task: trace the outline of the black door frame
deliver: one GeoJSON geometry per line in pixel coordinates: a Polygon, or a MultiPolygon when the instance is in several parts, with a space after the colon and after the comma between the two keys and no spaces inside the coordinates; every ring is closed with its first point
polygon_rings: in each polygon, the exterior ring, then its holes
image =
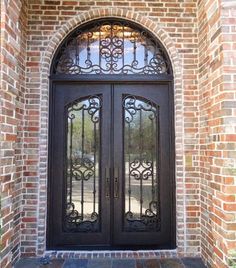
{"type": "MultiPolygon", "coordinates": [[[[51,169],[52,145],[53,113],[53,92],[54,86],[58,83],[63,82],[72,83],[80,83],[82,84],[87,82],[91,83],[109,83],[118,84],[122,82],[122,84],[131,84],[136,83],[145,84],[149,83],[156,84],[168,84],[169,92],[169,110],[172,115],[171,118],[173,119],[170,123],[171,128],[170,135],[170,165],[171,169],[170,178],[172,187],[170,205],[171,203],[171,249],[176,248],[176,195],[175,188],[176,190],[175,177],[175,141],[174,108],[174,103],[173,76],[164,74],[157,77],[156,75],[112,75],[107,75],[52,75],[49,77],[50,81],[49,98],[49,123],[48,164],[48,187],[47,210],[47,232],[46,247],[49,251],[55,249],[51,243],[52,239],[49,228],[51,221],[50,211],[51,211],[52,190],[51,169]]],[[[145,249],[158,249],[158,247],[155,248],[151,247],[145,247],[145,249]]],[[[100,250],[107,249],[107,248],[99,248],[100,250]]],[[[137,246],[137,250],[141,248],[137,246]]],[[[64,248],[60,248],[61,250],[66,249],[64,248]]],[[[82,248],[86,250],[86,247],[82,248]]],[[[114,248],[109,248],[111,250],[114,248]]]]}

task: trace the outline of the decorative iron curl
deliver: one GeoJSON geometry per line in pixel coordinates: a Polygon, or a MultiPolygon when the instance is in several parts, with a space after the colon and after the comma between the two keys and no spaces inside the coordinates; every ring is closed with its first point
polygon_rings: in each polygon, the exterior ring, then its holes
{"type": "Polygon", "coordinates": [[[136,180],[147,180],[151,175],[152,177],[153,163],[150,161],[144,160],[142,161],[138,159],[136,159],[130,163],[130,175],[136,180]]]}
{"type": "Polygon", "coordinates": [[[140,216],[135,215],[132,211],[127,211],[124,216],[125,216],[125,222],[124,227],[125,231],[129,232],[138,231],[144,232],[147,231],[156,231],[160,230],[160,213],[158,210],[158,206],[156,201],[151,201],[149,204],[149,208],[145,210],[145,212],[140,216]]]}
{"type": "Polygon", "coordinates": [[[158,113],[158,109],[157,109],[155,104],[148,100],[147,100],[140,102],[135,96],[129,95],[125,97],[123,101],[123,107],[125,111],[127,114],[125,118],[125,120],[127,123],[131,123],[133,121],[134,117],[134,116],[137,112],[138,111],[142,110],[151,112],[150,116],[149,114],[149,119],[152,120],[157,117],[158,113]]]}
{"type": "Polygon", "coordinates": [[[99,115],[100,110],[102,106],[102,102],[100,97],[96,95],[92,95],[94,96],[90,96],[87,100],[87,102],[83,102],[81,99],[76,101],[72,103],[68,109],[68,118],[73,119],[75,118],[74,111],[79,111],[83,110],[88,112],[88,113],[91,117],[91,121],[94,123],[98,123],[100,118],[99,115]]]}
{"type": "Polygon", "coordinates": [[[86,220],[83,220],[83,218],[80,214],[75,208],[75,207],[74,203],[68,203],[67,202],[66,207],[65,226],[67,230],[71,231],[82,232],[94,232],[98,231],[99,225],[98,226],[99,217],[98,213],[94,212],[93,211],[90,215],[90,218],[86,220]]]}

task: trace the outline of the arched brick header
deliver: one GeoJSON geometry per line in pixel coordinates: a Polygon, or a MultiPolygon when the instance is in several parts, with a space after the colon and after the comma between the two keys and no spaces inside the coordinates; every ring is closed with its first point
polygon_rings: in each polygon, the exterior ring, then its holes
{"type": "Polygon", "coordinates": [[[46,210],[45,201],[47,194],[47,170],[48,140],[48,134],[49,81],[50,65],[53,59],[54,54],[65,37],[76,28],[82,24],[96,19],[110,17],[124,19],[135,23],[145,28],[160,40],[160,41],[165,48],[171,61],[173,71],[174,79],[175,116],[176,157],[177,161],[176,162],[176,192],[181,194],[176,194],[176,208],[177,212],[176,217],[177,222],[176,226],[178,227],[178,223],[184,224],[184,228],[177,230],[177,242],[178,252],[182,253],[186,253],[186,244],[184,243],[186,234],[185,221],[185,216],[183,220],[183,215],[185,215],[185,194],[184,185],[185,181],[184,177],[183,144],[184,133],[183,120],[183,98],[182,75],[182,62],[174,43],[165,30],[160,27],[157,23],[149,19],[134,12],[117,8],[109,8],[105,9],[95,9],[82,13],[67,21],[51,38],[47,46],[47,48],[42,55],[41,61],[40,82],[40,95],[41,101],[40,118],[41,116],[40,136],[39,185],[38,194],[39,198],[38,215],[38,221],[40,224],[40,228],[44,227],[45,231],[44,233],[38,230],[37,256],[44,254],[46,246],[46,210]],[[45,199],[41,198],[39,197],[45,197],[45,199]]]}
{"type": "Polygon", "coordinates": [[[172,64],[174,76],[176,78],[181,78],[181,67],[182,65],[178,53],[174,44],[166,31],[165,31],[155,22],[134,12],[126,10],[115,8],[110,8],[106,9],[97,9],[86,12],[79,15],[71,19],[58,30],[52,37],[49,42],[46,50],[43,55],[41,65],[41,70],[44,75],[49,75],[50,64],[57,49],[63,39],[72,31],[80,25],[86,22],[100,18],[113,17],[124,19],[132,21],[151,32],[158,38],[165,48],[170,58],[172,64]]]}

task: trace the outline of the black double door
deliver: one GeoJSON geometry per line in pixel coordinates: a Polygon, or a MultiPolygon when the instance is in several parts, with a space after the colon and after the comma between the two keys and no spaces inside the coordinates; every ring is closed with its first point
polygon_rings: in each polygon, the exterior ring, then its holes
{"type": "Polygon", "coordinates": [[[174,152],[172,146],[172,98],[169,83],[125,83],[121,84],[101,83],[70,83],[60,82],[53,85],[51,97],[52,101],[50,123],[50,144],[51,148],[49,168],[50,180],[49,188],[48,239],[48,248],[59,249],[100,249],[173,248],[175,244],[175,228],[173,208],[173,156],[174,152]]]}

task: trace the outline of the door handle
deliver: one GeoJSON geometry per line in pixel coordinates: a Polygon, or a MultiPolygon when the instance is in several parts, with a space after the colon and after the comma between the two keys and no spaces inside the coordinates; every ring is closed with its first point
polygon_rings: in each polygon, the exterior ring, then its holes
{"type": "Polygon", "coordinates": [[[108,198],[109,200],[110,196],[110,168],[106,167],[105,169],[105,173],[106,187],[106,198],[108,198]]]}
{"type": "Polygon", "coordinates": [[[114,198],[118,198],[119,196],[119,170],[120,169],[116,168],[114,170],[114,198]]]}

